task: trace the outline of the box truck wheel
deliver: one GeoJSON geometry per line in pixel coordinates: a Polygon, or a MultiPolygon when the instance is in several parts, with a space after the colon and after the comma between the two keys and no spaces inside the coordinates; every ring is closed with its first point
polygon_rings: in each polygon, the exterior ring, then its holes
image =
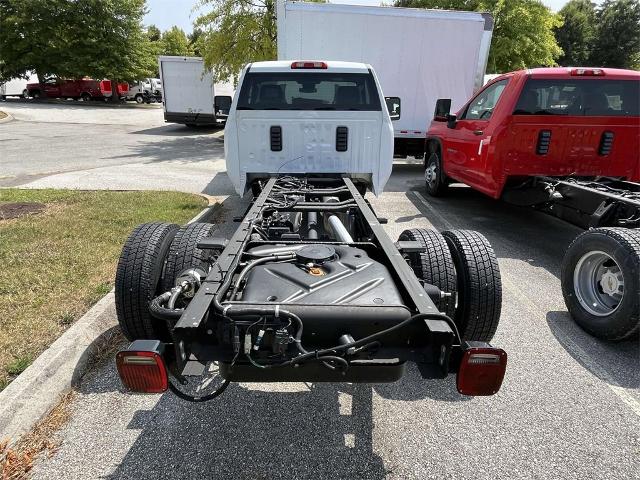
{"type": "Polygon", "coordinates": [[[192,268],[200,268],[207,272],[209,266],[209,262],[213,257],[214,261],[221,252],[217,251],[212,251],[199,249],[197,245],[202,239],[212,236],[216,226],[210,223],[193,223],[178,230],[169,248],[163,281],[163,291],[167,291],[174,287],[177,276],[185,270],[192,268]]]}
{"type": "Polygon", "coordinates": [[[29,97],[29,93],[27,89],[24,89],[21,96],[24,99],[28,99],[29,97]]]}
{"type": "Polygon", "coordinates": [[[451,296],[439,299],[435,303],[439,310],[453,319],[455,315],[455,304],[457,285],[454,263],[444,237],[437,231],[421,228],[406,230],[400,234],[399,241],[416,241],[426,250],[421,253],[407,253],[405,259],[419,279],[428,284],[434,285],[444,292],[451,293],[451,296]]]}
{"type": "Polygon", "coordinates": [[[497,329],[501,310],[502,298],[501,278],[497,258],[493,249],[486,238],[478,232],[466,230],[453,230],[442,232],[451,253],[455,267],[457,280],[458,301],[454,320],[463,339],[489,342],[493,337],[497,329]]]}
{"type": "Polygon", "coordinates": [[[179,225],[164,223],[148,223],[137,226],[127,240],[124,246],[117,266],[115,282],[115,299],[118,322],[125,336],[131,341],[139,339],[162,339],[167,327],[161,321],[152,317],[149,311],[149,304],[160,292],[161,279],[166,257],[173,239],[179,229],[179,225]]]}
{"type": "Polygon", "coordinates": [[[445,175],[442,168],[442,164],[439,150],[435,150],[427,154],[429,155],[425,163],[425,179],[426,189],[428,194],[435,197],[444,195],[448,187],[445,175]]]}
{"type": "Polygon", "coordinates": [[[634,336],[640,331],[640,231],[622,228],[597,228],[582,233],[571,244],[564,255],[561,278],[564,299],[568,310],[578,325],[591,334],[602,339],[618,341],[634,336]]]}

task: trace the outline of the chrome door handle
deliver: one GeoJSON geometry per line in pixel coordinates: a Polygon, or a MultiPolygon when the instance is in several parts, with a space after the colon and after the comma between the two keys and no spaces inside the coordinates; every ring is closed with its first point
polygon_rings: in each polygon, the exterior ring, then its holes
{"type": "Polygon", "coordinates": [[[482,135],[483,133],[483,131],[481,130],[474,130],[473,133],[475,135],[482,135]]]}

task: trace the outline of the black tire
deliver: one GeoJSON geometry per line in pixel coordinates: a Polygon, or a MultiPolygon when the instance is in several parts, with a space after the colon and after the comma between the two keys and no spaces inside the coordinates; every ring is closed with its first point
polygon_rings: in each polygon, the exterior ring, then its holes
{"type": "Polygon", "coordinates": [[[29,97],[29,93],[27,89],[24,89],[21,96],[22,99],[28,99],[29,97]]]}
{"type": "Polygon", "coordinates": [[[434,285],[444,292],[452,293],[451,297],[442,298],[434,302],[440,311],[454,320],[456,308],[455,304],[457,285],[454,263],[445,239],[439,232],[426,229],[412,229],[403,231],[399,237],[399,241],[416,241],[427,250],[423,253],[408,253],[405,258],[418,278],[426,283],[434,285]]]}
{"type": "Polygon", "coordinates": [[[463,339],[470,340],[488,342],[492,339],[497,329],[501,312],[502,298],[501,278],[497,258],[493,249],[486,238],[478,232],[466,230],[452,230],[442,232],[451,252],[456,270],[458,294],[458,303],[454,320],[463,339]]]}
{"type": "Polygon", "coordinates": [[[605,340],[620,341],[637,335],[640,331],[640,231],[635,229],[615,228],[597,228],[582,233],[569,246],[565,254],[562,267],[561,278],[563,296],[568,310],[578,325],[592,335],[605,340]],[[608,285],[602,284],[608,277],[608,285]],[[599,258],[603,263],[598,267],[599,258]],[[607,285],[611,291],[606,293],[607,285]]]}
{"type": "Polygon", "coordinates": [[[92,100],[92,96],[87,92],[83,92],[80,97],[80,98],[83,102],[87,102],[92,100]]]}
{"type": "Polygon", "coordinates": [[[197,248],[198,242],[206,237],[210,237],[215,229],[215,224],[205,223],[192,223],[178,230],[170,245],[163,281],[163,290],[167,291],[174,287],[176,277],[183,271],[190,268],[201,267],[206,273],[208,270],[208,261],[211,254],[217,259],[215,252],[210,252],[197,248]]]}
{"type": "Polygon", "coordinates": [[[148,223],[137,226],[127,240],[123,248],[117,267],[115,283],[115,299],[118,321],[125,336],[132,341],[138,339],[162,339],[166,327],[158,325],[158,321],[151,316],[148,308],[151,301],[159,293],[159,288],[166,258],[171,243],[180,226],[164,223],[148,223]]]}
{"type": "Polygon", "coordinates": [[[442,168],[442,163],[439,149],[427,153],[425,164],[425,184],[426,190],[429,195],[434,197],[443,196],[448,191],[448,183],[442,168]]]}
{"type": "Polygon", "coordinates": [[[139,93],[140,94],[136,94],[134,98],[137,104],[141,104],[144,103],[144,99],[143,95],[139,93]]]}
{"type": "Polygon", "coordinates": [[[41,92],[38,90],[34,90],[36,91],[32,91],[30,96],[34,99],[39,99],[41,96],[41,92]]]}

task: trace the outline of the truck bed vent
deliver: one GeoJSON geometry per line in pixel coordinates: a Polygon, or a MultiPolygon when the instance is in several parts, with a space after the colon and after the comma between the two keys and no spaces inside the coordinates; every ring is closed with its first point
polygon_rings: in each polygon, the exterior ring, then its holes
{"type": "Polygon", "coordinates": [[[336,130],[336,151],[343,152],[347,151],[348,147],[348,128],[345,126],[338,126],[336,130]]]}
{"type": "Polygon", "coordinates": [[[549,150],[551,139],[551,130],[542,130],[539,132],[536,153],[539,155],[546,155],[549,150]]]}
{"type": "Polygon", "coordinates": [[[270,126],[270,143],[271,151],[282,151],[282,128],[279,126],[270,126]]]}
{"type": "Polygon", "coordinates": [[[614,133],[610,131],[606,131],[602,133],[602,134],[599,146],[599,150],[598,152],[600,156],[605,156],[611,153],[614,137],[614,133]]]}

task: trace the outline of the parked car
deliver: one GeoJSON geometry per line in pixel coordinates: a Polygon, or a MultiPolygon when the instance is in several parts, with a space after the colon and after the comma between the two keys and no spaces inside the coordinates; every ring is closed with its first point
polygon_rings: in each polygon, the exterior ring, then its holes
{"type": "Polygon", "coordinates": [[[621,340],[637,334],[640,326],[640,72],[605,68],[543,68],[506,73],[492,80],[454,115],[449,113],[451,101],[447,99],[438,100],[434,118],[427,136],[428,154],[425,163],[426,192],[434,196],[443,195],[451,181],[460,181],[487,195],[520,205],[533,206],[589,230],[576,238],[565,254],[561,277],[563,292],[567,308],[579,325],[592,334],[604,339],[621,340]]]}
{"type": "Polygon", "coordinates": [[[27,72],[27,78],[13,78],[4,83],[0,83],[0,99],[4,100],[10,96],[24,98],[28,97],[27,83],[37,81],[37,76],[31,72],[27,72]]]}
{"type": "MultiPolygon", "coordinates": [[[[33,98],[67,98],[80,99],[84,101],[105,99],[111,97],[112,93],[111,80],[102,80],[84,79],[76,80],[62,79],[53,77],[47,79],[43,82],[29,83],[27,86],[28,95],[33,98]]],[[[126,96],[129,87],[127,83],[120,83],[118,86],[118,94],[122,97],[126,96]]]]}

